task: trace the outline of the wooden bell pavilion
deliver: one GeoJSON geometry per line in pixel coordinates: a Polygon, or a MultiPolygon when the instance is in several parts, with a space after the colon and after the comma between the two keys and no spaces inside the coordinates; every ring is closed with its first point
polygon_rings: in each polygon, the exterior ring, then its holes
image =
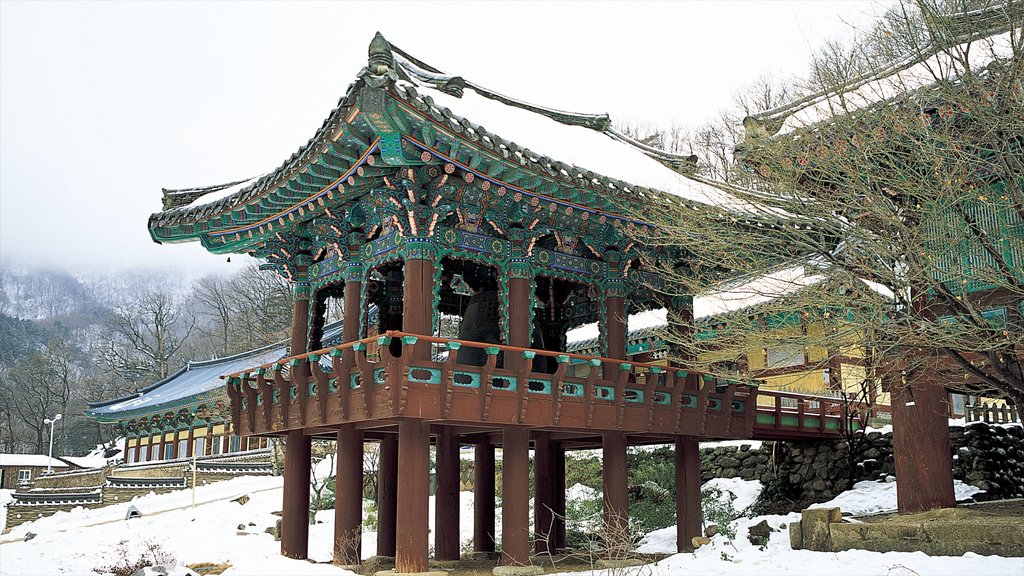
{"type": "Polygon", "coordinates": [[[432,68],[376,35],[369,47],[369,60],[315,135],[282,165],[264,176],[217,187],[165,191],[164,210],[151,216],[148,226],[156,243],[199,241],[213,254],[249,253],[295,284],[290,356],[226,375],[234,428],[240,435],[280,436],[286,438],[282,554],[298,559],[307,556],[310,441],[315,437],[338,441],[335,562],[348,565],[360,559],[363,446],[367,440],[380,441],[378,556],[394,556],[399,574],[428,570],[428,500],[431,443],[436,444],[436,559],[459,559],[459,444],[475,444],[474,550],[495,551],[495,446],[502,447],[501,563],[514,566],[529,565],[532,544],[539,551],[564,547],[565,450],[603,447],[604,515],[610,534],[625,535],[628,512],[626,449],[632,443],[675,443],[680,547],[701,533],[698,438],[791,438],[806,435],[838,435],[840,421],[822,400],[811,409],[756,408],[757,389],[653,362],[627,361],[627,314],[670,305],[686,313],[693,299],[658,297],[659,278],[640,266],[640,250],[627,233],[648,225],[629,216],[652,197],[672,197],[695,205],[720,192],[671,168],[686,160],[639,144],[612,129],[608,116],[573,114],[524,103],[432,68]],[[597,321],[599,357],[567,353],[566,331],[597,321]],[[325,304],[333,297],[344,301],[342,344],[322,346],[325,304]],[[531,443],[537,488],[531,496],[529,485],[531,443]],[[371,307],[379,311],[379,328],[366,322],[371,307]],[[531,528],[528,503],[532,496],[536,514],[531,528]]]}

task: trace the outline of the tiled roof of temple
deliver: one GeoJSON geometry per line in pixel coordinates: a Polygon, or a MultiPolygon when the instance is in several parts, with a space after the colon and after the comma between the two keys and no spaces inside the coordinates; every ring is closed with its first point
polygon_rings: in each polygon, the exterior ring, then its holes
{"type": "Polygon", "coordinates": [[[354,178],[380,170],[378,154],[405,154],[411,165],[427,161],[437,144],[415,142],[403,128],[401,140],[374,140],[377,117],[367,112],[363,98],[369,90],[374,98],[385,90],[389,113],[426,117],[446,139],[467,141],[485,157],[483,168],[491,170],[499,162],[528,174],[515,184],[525,192],[555,199],[566,199],[595,211],[622,214],[623,206],[643,204],[648,194],[671,195],[695,205],[728,203],[727,186],[680,173],[679,169],[696,160],[640,144],[615,129],[608,115],[569,113],[523,102],[486,89],[459,76],[448,75],[393,46],[378,34],[371,43],[369,65],[364,67],[312,138],[277,169],[257,178],[211,187],[164,191],[164,210],[150,216],[149,228],[156,242],[177,242],[199,239],[213,252],[249,251],[291,218],[330,209],[325,200],[352,197],[354,178]]]}
{"type": "Polygon", "coordinates": [[[964,72],[966,68],[977,73],[996,61],[1014,58],[1014,43],[1019,51],[1021,23],[1024,19],[1024,5],[1019,2],[998,3],[952,16],[947,36],[928,38],[914,49],[901,57],[883,63],[845,82],[841,88],[819,91],[773,109],[749,116],[743,121],[748,138],[786,134],[800,128],[814,126],[836,114],[843,114],[902,99],[913,93],[964,72]]]}
{"type": "MultiPolygon", "coordinates": [[[[173,374],[128,396],[105,401],[89,402],[85,414],[100,421],[107,422],[151,413],[168,411],[206,400],[212,395],[224,395],[226,401],[225,383],[221,376],[253,366],[271,362],[287,355],[287,342],[281,342],[222,358],[191,362],[173,374]]],[[[338,322],[325,327],[323,340],[326,346],[341,337],[342,324],[338,322]]]]}

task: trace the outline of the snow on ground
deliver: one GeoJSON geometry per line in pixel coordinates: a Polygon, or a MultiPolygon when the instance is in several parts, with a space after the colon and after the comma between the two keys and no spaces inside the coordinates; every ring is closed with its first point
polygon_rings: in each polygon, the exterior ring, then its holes
{"type": "MultiPolygon", "coordinates": [[[[135,553],[157,544],[181,565],[202,562],[231,563],[224,575],[343,575],[352,574],[329,564],[332,555],[333,510],[319,511],[309,536],[309,561],[286,559],[279,555],[280,544],[264,531],[279,518],[272,513],[281,508],[282,478],[253,476],[197,487],[195,508],[191,508],[192,491],[143,496],[131,502],[144,514],[141,518],[123,520],[129,503],[92,510],[77,509],[25,524],[0,537],[0,573],[7,575],[91,574],[94,568],[114,563],[121,540],[135,553]],[[245,505],[231,501],[242,494],[251,497],[245,505]],[[30,532],[37,535],[26,543],[23,539],[30,532]]],[[[929,557],[921,553],[881,553],[858,551],[831,553],[791,550],[785,525],[800,518],[797,514],[737,519],[737,538],[730,542],[721,534],[694,553],[675,554],[675,526],[654,532],[643,539],[640,551],[674,553],[660,562],[630,571],[618,571],[619,576],[630,574],[649,576],[696,574],[776,574],[799,575],[807,574],[903,576],[952,574],[1021,575],[1023,562],[1018,558],[986,557],[970,554],[960,557],[929,557]],[[777,530],[764,551],[746,542],[747,527],[763,520],[777,530]]],[[[845,512],[862,513],[895,509],[895,483],[862,482],[826,505],[839,505],[845,512]]],[[[738,511],[747,507],[758,496],[759,482],[734,479],[716,479],[708,483],[722,491],[738,511]]],[[[465,543],[472,535],[472,493],[463,492],[460,501],[460,540],[465,543]]],[[[363,557],[372,556],[375,550],[376,534],[366,531],[363,540],[363,557]]],[[[577,498],[594,498],[595,491],[573,486],[569,492],[577,498]]],[[[957,483],[957,495],[961,498],[975,489],[957,483]]],[[[2,491],[0,501],[9,497],[9,491],[2,491]]],[[[433,505],[431,501],[431,527],[433,523],[433,505]]]]}
{"type": "MultiPolygon", "coordinates": [[[[839,507],[844,513],[848,512],[857,515],[862,515],[893,511],[897,509],[896,490],[896,481],[879,483],[871,480],[856,483],[853,490],[842,493],[830,501],[811,505],[810,508],[824,508],[839,507]]],[[[983,490],[958,480],[954,480],[954,487],[955,497],[957,501],[965,500],[983,490]]]]}

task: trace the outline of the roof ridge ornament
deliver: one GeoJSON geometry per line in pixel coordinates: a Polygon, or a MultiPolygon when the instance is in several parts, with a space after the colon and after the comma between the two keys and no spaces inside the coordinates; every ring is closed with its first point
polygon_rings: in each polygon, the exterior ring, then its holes
{"type": "Polygon", "coordinates": [[[393,69],[394,65],[391,48],[391,46],[378,30],[370,43],[368,50],[368,69],[371,75],[387,75],[389,71],[393,69]]]}
{"type": "Polygon", "coordinates": [[[368,65],[360,74],[366,85],[372,88],[382,88],[399,79],[394,60],[391,45],[378,30],[370,43],[368,50],[368,65]]]}

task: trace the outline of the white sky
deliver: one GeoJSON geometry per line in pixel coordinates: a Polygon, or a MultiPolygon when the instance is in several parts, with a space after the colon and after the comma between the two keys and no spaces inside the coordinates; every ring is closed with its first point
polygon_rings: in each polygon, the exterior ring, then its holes
{"type": "Polygon", "coordinates": [[[148,239],[147,216],[160,208],[161,189],[215,184],[259,175],[277,167],[312,136],[366,61],[366,48],[376,29],[401,48],[435,66],[514,97],[578,112],[609,112],[616,120],[695,126],[711,118],[760,75],[802,75],[814,47],[868,23],[878,6],[861,2],[669,2],[353,3],[0,2],[0,263],[50,264],[78,270],[147,266],[203,272],[228,272],[239,264],[204,252],[197,243],[160,246],[148,239]]]}

